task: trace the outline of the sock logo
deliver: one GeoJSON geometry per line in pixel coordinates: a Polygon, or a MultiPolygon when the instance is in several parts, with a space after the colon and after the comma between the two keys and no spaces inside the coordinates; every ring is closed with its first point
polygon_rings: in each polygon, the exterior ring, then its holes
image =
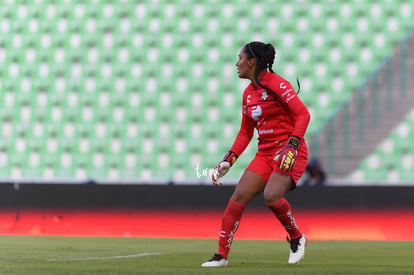
{"type": "Polygon", "coordinates": [[[298,229],[298,227],[293,216],[290,209],[289,211],[288,209],[287,216],[289,217],[291,224],[294,228],[298,229]]]}
{"type": "Polygon", "coordinates": [[[230,248],[234,237],[234,235],[238,228],[240,223],[240,221],[236,221],[234,225],[234,229],[230,232],[227,242],[227,246],[226,244],[225,248],[230,248]]]}

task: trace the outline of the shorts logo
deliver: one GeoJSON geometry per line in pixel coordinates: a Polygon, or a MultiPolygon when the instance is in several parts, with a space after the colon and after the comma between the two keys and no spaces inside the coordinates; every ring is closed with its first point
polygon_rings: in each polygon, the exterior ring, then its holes
{"type": "Polygon", "coordinates": [[[282,89],[286,89],[287,87],[287,85],[283,82],[280,83],[280,88],[282,89]]]}

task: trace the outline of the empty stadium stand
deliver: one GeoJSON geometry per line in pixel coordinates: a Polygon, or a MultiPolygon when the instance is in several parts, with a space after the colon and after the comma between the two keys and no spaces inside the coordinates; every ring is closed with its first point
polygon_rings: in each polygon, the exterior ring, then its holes
{"type": "MultiPolygon", "coordinates": [[[[216,1],[133,1],[117,4],[110,1],[57,1],[47,0],[31,2],[9,0],[0,9],[0,132],[0,178],[99,179],[191,180],[208,179],[205,175],[225,153],[231,145],[239,127],[241,92],[248,83],[236,77],[235,64],[239,49],[250,41],[261,40],[273,43],[277,50],[275,70],[293,83],[298,76],[302,85],[300,96],[310,109],[312,116],[308,137],[318,132],[327,118],[342,104],[350,99],[356,87],[392,53],[394,45],[400,41],[412,27],[413,7],[408,1],[383,1],[374,3],[355,0],[332,5],[331,1],[289,1],[281,3],[270,1],[260,2],[244,0],[237,3],[216,1]]],[[[377,150],[375,155],[383,161],[391,161],[386,167],[397,171],[399,179],[411,179],[413,146],[402,147],[404,136],[394,132],[389,138],[395,147],[391,154],[377,150]],[[390,160],[393,155],[405,159],[401,167],[390,160]]],[[[255,151],[254,141],[229,174],[228,179],[238,178],[255,151]]],[[[361,164],[364,180],[377,179],[378,169],[370,173],[373,168],[371,161],[365,160],[361,164]]],[[[413,132],[412,114],[401,122],[404,131],[413,132]]]]}

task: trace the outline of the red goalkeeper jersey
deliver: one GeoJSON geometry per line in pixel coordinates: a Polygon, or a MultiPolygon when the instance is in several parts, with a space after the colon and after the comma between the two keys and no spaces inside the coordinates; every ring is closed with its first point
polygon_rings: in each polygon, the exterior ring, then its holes
{"type": "Polygon", "coordinates": [[[277,94],[277,96],[257,85],[250,84],[245,90],[243,94],[242,115],[242,121],[240,130],[231,149],[235,153],[240,156],[251,140],[256,127],[258,134],[258,150],[262,153],[273,153],[277,149],[284,145],[287,140],[289,135],[295,135],[301,138],[302,140],[310,120],[310,115],[307,108],[302,102],[289,82],[277,74],[266,71],[260,76],[260,83],[269,88],[277,94]]]}

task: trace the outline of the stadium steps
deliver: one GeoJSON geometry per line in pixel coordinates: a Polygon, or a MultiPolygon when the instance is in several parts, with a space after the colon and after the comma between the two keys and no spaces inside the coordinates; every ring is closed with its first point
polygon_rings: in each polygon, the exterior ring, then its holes
{"type": "MultiPolygon", "coordinates": [[[[361,143],[359,135],[349,135],[349,142],[348,153],[347,156],[343,149],[344,136],[343,131],[340,130],[336,132],[335,137],[334,162],[330,165],[334,165],[334,174],[331,176],[337,178],[342,178],[348,175],[352,171],[358,167],[360,162],[366,155],[371,153],[382,140],[389,135],[392,129],[404,116],[412,107],[412,104],[408,104],[409,101],[414,103],[414,96],[410,94],[410,99],[401,99],[401,104],[398,104],[399,107],[386,117],[385,119],[381,120],[381,126],[377,127],[371,126],[366,127],[364,130],[365,131],[363,140],[361,143]]],[[[358,119],[350,117],[349,128],[354,129],[358,128],[358,119]]],[[[327,158],[327,152],[325,155],[321,154],[322,162],[327,163],[326,156],[327,158]]]]}
{"type": "MultiPolygon", "coordinates": [[[[332,178],[344,178],[357,168],[360,162],[366,155],[370,154],[383,139],[388,136],[395,125],[402,120],[405,114],[412,108],[414,101],[414,80],[411,75],[414,75],[414,66],[407,61],[405,73],[405,87],[400,85],[400,64],[399,66],[401,46],[396,48],[389,64],[382,67],[379,71],[377,77],[372,79],[378,79],[377,84],[378,89],[368,89],[361,94],[358,90],[354,93],[348,104],[337,113],[332,122],[327,124],[322,131],[319,140],[319,152],[318,156],[332,178]],[[394,77],[392,80],[391,85],[387,84],[387,74],[391,70],[394,77]],[[376,112],[373,109],[373,104],[367,106],[360,103],[372,103],[374,99],[377,103],[378,108],[376,112]],[[349,118],[344,121],[344,116],[347,111],[349,118]],[[348,135],[345,131],[347,122],[348,124],[348,135]],[[390,88],[392,89],[391,94],[386,90],[390,88]],[[400,92],[405,88],[405,95],[400,92]],[[361,135],[360,129],[364,129],[361,135]],[[348,139],[344,146],[345,139],[348,139]],[[362,117],[364,121],[359,120],[362,117]]],[[[406,60],[411,60],[413,53],[407,50],[406,60]]],[[[374,85],[372,81],[368,81],[366,85],[374,85]]],[[[314,150],[312,141],[311,150],[314,150]]],[[[412,36],[410,40],[414,40],[412,36]]]]}

